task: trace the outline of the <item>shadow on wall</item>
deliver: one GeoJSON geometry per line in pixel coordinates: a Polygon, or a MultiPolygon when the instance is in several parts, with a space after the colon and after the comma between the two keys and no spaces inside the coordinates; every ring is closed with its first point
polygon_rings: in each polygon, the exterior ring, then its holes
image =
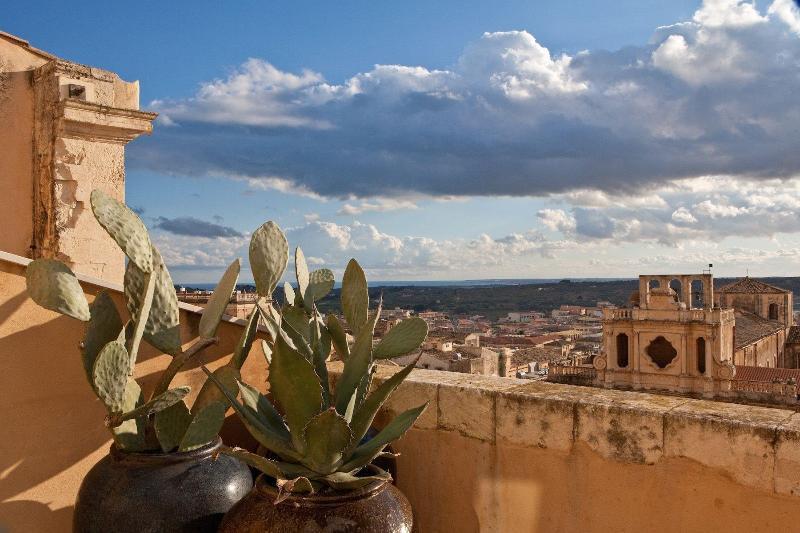
{"type": "MultiPolygon", "coordinates": [[[[72,511],[78,488],[86,472],[107,453],[111,440],[102,422],[106,411],[89,387],[80,359],[79,346],[84,330],[79,322],[41,308],[27,297],[23,267],[0,262],[0,398],[0,429],[0,533],[23,531],[70,532],[72,511]]],[[[192,386],[191,402],[206,378],[199,368],[200,361],[213,369],[226,363],[242,331],[241,325],[225,322],[219,328],[220,343],[203,355],[201,360],[176,377],[176,382],[192,386]]],[[[171,358],[144,346],[135,373],[148,393],[171,358]]],[[[266,364],[257,341],[242,372],[245,380],[261,388],[266,378],[266,364]]],[[[252,448],[248,435],[231,413],[222,432],[228,443],[252,448]]],[[[183,341],[191,340],[196,332],[198,314],[181,311],[183,341]]],[[[113,297],[121,313],[126,316],[123,294],[113,293],[113,297]]],[[[90,302],[100,288],[83,284],[90,302]]]]}

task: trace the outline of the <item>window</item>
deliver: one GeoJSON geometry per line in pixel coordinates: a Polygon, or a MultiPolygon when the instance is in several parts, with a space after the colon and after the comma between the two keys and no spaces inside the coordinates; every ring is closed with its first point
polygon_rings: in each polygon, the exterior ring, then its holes
{"type": "Polygon", "coordinates": [[[696,342],[697,371],[702,375],[704,375],[706,371],[706,345],[704,337],[699,337],[696,342]]]}
{"type": "Polygon", "coordinates": [[[661,369],[665,368],[677,357],[677,351],[667,339],[662,336],[658,336],[648,345],[646,352],[654,363],[661,369]]]}
{"type": "Polygon", "coordinates": [[[773,303],[769,305],[768,316],[769,320],[778,320],[778,305],[774,303],[773,303]]]}
{"type": "Polygon", "coordinates": [[[617,366],[620,368],[627,368],[629,361],[628,336],[623,333],[619,333],[616,338],[617,366]]]}

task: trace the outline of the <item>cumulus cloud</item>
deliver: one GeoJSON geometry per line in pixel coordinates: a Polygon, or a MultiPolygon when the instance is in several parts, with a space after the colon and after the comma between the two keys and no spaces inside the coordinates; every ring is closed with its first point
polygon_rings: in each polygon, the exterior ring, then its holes
{"type": "Polygon", "coordinates": [[[337,84],[326,81],[322,72],[283,72],[264,59],[250,59],[229,76],[204,83],[193,97],[180,100],[161,99],[151,105],[176,127],[158,128],[153,137],[131,145],[130,163],[168,173],[241,176],[268,188],[321,197],[380,197],[492,195],[544,195],[586,190],[630,194],[673,180],[714,174],[763,179],[800,175],[800,152],[796,145],[796,128],[800,120],[800,79],[796,74],[800,59],[800,13],[790,0],[776,0],[760,10],[752,1],[706,0],[691,20],[656,29],[650,42],[616,51],[592,51],[555,55],[524,30],[487,33],[468,44],[449,69],[434,70],[422,66],[380,65],[337,84]]]}
{"type": "Polygon", "coordinates": [[[155,219],[154,227],[178,235],[197,237],[217,238],[218,237],[242,237],[241,233],[233,228],[191,217],[181,217],[173,218],[159,217],[155,219]]]}
{"type": "MultiPolygon", "coordinates": [[[[394,235],[381,230],[377,226],[356,221],[346,224],[315,219],[298,226],[286,228],[286,234],[291,246],[301,246],[306,253],[309,265],[331,268],[340,275],[348,260],[354,256],[374,279],[431,277],[431,273],[441,277],[479,275],[514,275],[529,264],[532,258],[554,258],[559,251],[574,249],[578,243],[565,239],[548,239],[535,229],[496,237],[481,233],[472,238],[448,239],[394,235]]],[[[156,230],[153,235],[153,240],[170,268],[182,272],[194,270],[204,271],[221,269],[239,256],[247,264],[247,236],[212,238],[182,235],[156,230]]]]}
{"type": "Polygon", "coordinates": [[[780,234],[794,234],[800,227],[800,179],[749,180],[727,176],[706,176],[675,181],[647,190],[647,208],[642,207],[641,201],[632,197],[607,195],[602,202],[588,201],[585,195],[564,194],[551,196],[554,203],[564,204],[566,209],[542,209],[537,214],[543,225],[549,229],[563,233],[565,237],[579,241],[650,242],[674,247],[690,241],[714,242],[729,237],[763,237],[772,238],[780,234]]]}
{"type": "Polygon", "coordinates": [[[372,201],[363,201],[356,204],[344,204],[338,212],[341,215],[358,215],[367,212],[381,212],[399,210],[415,210],[419,208],[414,202],[407,200],[387,198],[377,198],[372,201]]]}

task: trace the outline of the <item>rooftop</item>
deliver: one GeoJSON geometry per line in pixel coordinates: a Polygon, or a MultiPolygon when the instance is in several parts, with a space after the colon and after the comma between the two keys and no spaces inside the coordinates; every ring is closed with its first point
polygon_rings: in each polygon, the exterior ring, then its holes
{"type": "Polygon", "coordinates": [[[717,293],[749,293],[753,294],[762,293],[788,293],[789,291],[763,282],[748,276],[740,279],[734,282],[717,289],[717,293]]]}
{"type": "Polygon", "coordinates": [[[764,337],[772,334],[785,328],[780,322],[766,319],[754,314],[745,311],[737,310],[735,312],[736,327],[735,334],[735,347],[737,350],[751,344],[764,337]]]}

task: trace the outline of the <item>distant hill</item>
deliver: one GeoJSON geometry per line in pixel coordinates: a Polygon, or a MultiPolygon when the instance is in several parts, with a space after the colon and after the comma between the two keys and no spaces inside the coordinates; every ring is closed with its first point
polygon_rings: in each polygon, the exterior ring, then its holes
{"type": "MultiPolygon", "coordinates": [[[[576,305],[593,306],[599,301],[608,301],[618,305],[626,304],[632,292],[638,290],[638,279],[608,281],[581,281],[459,287],[436,287],[426,286],[386,287],[370,289],[370,298],[376,300],[382,292],[384,308],[391,309],[397,307],[418,311],[429,310],[441,311],[449,314],[484,315],[491,319],[497,319],[512,311],[525,310],[548,312],[562,305],[576,305]]],[[[771,277],[759,279],[765,282],[800,294],[800,277],[771,277]]],[[[319,304],[322,311],[338,310],[338,288],[319,304]]],[[[738,278],[717,278],[714,287],[722,287],[738,278]]]]}
{"type": "MultiPolygon", "coordinates": [[[[455,315],[484,315],[491,319],[497,319],[512,311],[529,310],[547,312],[562,305],[575,305],[594,306],[599,301],[608,301],[617,305],[626,305],[632,292],[638,289],[638,279],[621,280],[569,280],[542,282],[529,282],[514,280],[515,284],[501,284],[479,285],[479,281],[470,281],[463,285],[419,285],[374,287],[369,290],[373,304],[382,293],[384,308],[390,309],[398,307],[415,311],[433,310],[455,315]]],[[[770,284],[790,290],[800,295],[800,277],[768,277],[759,279],[770,284]]],[[[323,312],[338,311],[339,301],[339,289],[335,288],[326,298],[318,303],[323,312]]],[[[732,282],[739,278],[717,278],[714,283],[717,288],[732,282]]],[[[239,285],[240,290],[254,291],[255,287],[251,285],[239,285]]],[[[277,289],[275,296],[279,302],[283,299],[283,289],[277,289]]],[[[204,284],[203,288],[214,288],[204,284]]],[[[800,307],[800,300],[795,306],[800,307]]]]}

